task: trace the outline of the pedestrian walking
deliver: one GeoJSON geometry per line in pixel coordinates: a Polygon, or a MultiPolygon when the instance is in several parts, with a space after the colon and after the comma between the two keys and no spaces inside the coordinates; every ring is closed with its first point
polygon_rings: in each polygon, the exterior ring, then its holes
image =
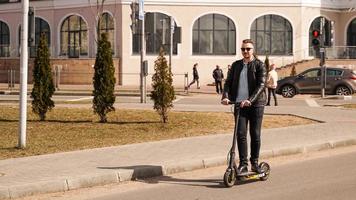
{"type": "MultiPolygon", "coordinates": [[[[258,163],[261,143],[261,128],[266,100],[265,84],[266,80],[266,69],[263,62],[258,59],[254,56],[254,42],[250,39],[246,39],[242,41],[241,48],[243,59],[235,61],[232,65],[224,84],[224,90],[221,103],[224,105],[228,105],[230,101],[236,101],[240,107],[238,122],[237,137],[237,141],[239,156],[239,165],[237,171],[238,174],[243,174],[248,172],[248,163],[247,128],[249,122],[249,131],[251,139],[251,149],[250,153],[251,171],[261,173],[261,170],[258,163]]],[[[235,120],[237,116],[235,111],[235,120]]]]}
{"type": "Polygon", "coordinates": [[[199,75],[197,70],[198,64],[199,63],[195,63],[193,67],[193,78],[192,82],[188,85],[188,88],[190,88],[190,86],[196,82],[197,84],[197,89],[200,89],[199,80],[199,75]]]}
{"type": "Polygon", "coordinates": [[[270,106],[271,94],[273,95],[275,106],[279,106],[278,105],[276,94],[276,89],[277,85],[278,75],[275,69],[276,69],[275,63],[274,65],[273,63],[270,67],[271,70],[268,72],[267,81],[268,96],[268,100],[266,105],[269,106],[270,106]]]}
{"type": "Polygon", "coordinates": [[[216,90],[217,94],[219,94],[223,92],[222,87],[222,82],[224,78],[224,75],[222,69],[218,66],[220,65],[216,65],[216,68],[214,69],[212,74],[215,81],[216,90]]]}

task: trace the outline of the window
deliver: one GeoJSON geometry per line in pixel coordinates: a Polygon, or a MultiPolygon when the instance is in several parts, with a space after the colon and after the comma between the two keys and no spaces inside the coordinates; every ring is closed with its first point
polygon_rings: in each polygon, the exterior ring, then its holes
{"type": "Polygon", "coordinates": [[[0,57],[9,57],[10,55],[10,35],[9,28],[7,24],[1,21],[0,22],[0,57]]]}
{"type": "MultiPolygon", "coordinates": [[[[146,47],[146,54],[158,54],[161,46],[164,48],[165,52],[169,53],[170,43],[170,17],[162,13],[145,13],[145,25],[146,47]]],[[[136,30],[133,36],[132,46],[133,48],[133,53],[139,53],[141,48],[141,20],[138,20],[138,25],[136,26],[136,30]]],[[[176,31],[174,31],[173,38],[173,54],[177,55],[177,42],[175,38],[176,31]]],[[[174,29],[176,30],[177,26],[174,22],[174,29]]]]}
{"type": "Polygon", "coordinates": [[[99,26],[100,30],[100,34],[103,33],[107,33],[109,42],[110,42],[112,50],[112,54],[116,53],[115,52],[114,38],[114,33],[115,27],[113,17],[108,13],[103,13],[102,16],[99,26]]]}
{"type": "Polygon", "coordinates": [[[256,54],[263,55],[292,55],[293,40],[292,37],[292,28],[290,22],[284,18],[280,16],[276,15],[265,15],[256,19],[253,23],[250,32],[251,38],[255,43],[255,49],[256,54]]]}
{"type": "MultiPolygon", "coordinates": [[[[356,46],[356,18],[352,20],[352,21],[349,25],[347,31],[347,46],[356,46]]],[[[347,53],[345,52],[348,56],[348,58],[355,59],[356,57],[356,52],[355,48],[348,48],[347,51],[347,53]]]]}
{"type": "Polygon", "coordinates": [[[81,55],[88,55],[88,33],[87,26],[83,19],[79,16],[75,15],[70,15],[72,16],[67,17],[62,24],[61,31],[61,41],[60,54],[63,55],[68,55],[68,57],[73,58],[77,58],[81,55]]]}
{"type": "Polygon", "coordinates": [[[327,69],[327,76],[341,76],[343,71],[341,70],[337,70],[327,69]]]}
{"type": "Polygon", "coordinates": [[[227,17],[223,15],[217,14],[209,14],[199,18],[193,25],[193,54],[204,55],[236,55],[236,32],[235,25],[232,20],[227,17]]]}
{"type": "Polygon", "coordinates": [[[306,78],[314,78],[320,76],[320,70],[319,69],[316,69],[308,71],[302,75],[305,77],[306,78]]]}
{"type": "MultiPolygon", "coordinates": [[[[43,33],[46,35],[48,48],[50,48],[51,42],[50,28],[48,23],[44,20],[40,18],[36,17],[35,20],[35,46],[29,46],[30,50],[29,54],[31,58],[32,58],[36,57],[37,53],[37,48],[39,44],[41,35],[43,33]]],[[[18,36],[19,40],[18,43],[20,47],[21,44],[21,27],[20,25],[18,32],[18,36]]],[[[30,37],[30,32],[28,32],[28,36],[30,37]]],[[[19,51],[19,55],[20,57],[20,53],[19,51]]]]}
{"type": "Polygon", "coordinates": [[[354,19],[349,25],[347,31],[347,45],[350,46],[356,46],[356,19],[354,19]]]}

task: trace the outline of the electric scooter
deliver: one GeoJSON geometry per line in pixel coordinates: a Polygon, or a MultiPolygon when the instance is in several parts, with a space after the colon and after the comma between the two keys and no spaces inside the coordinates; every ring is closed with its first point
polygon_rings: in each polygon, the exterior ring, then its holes
{"type": "Polygon", "coordinates": [[[226,187],[232,187],[235,183],[238,179],[238,181],[242,181],[259,180],[264,181],[268,179],[270,172],[270,168],[269,164],[265,162],[261,162],[259,165],[260,169],[261,169],[261,173],[258,173],[250,171],[246,173],[242,174],[238,174],[237,171],[237,166],[235,161],[237,137],[238,123],[240,108],[240,104],[235,102],[230,101],[229,104],[234,104],[234,108],[236,113],[235,120],[235,124],[233,138],[232,146],[229,152],[228,157],[228,168],[227,168],[223,178],[224,183],[226,187]]]}

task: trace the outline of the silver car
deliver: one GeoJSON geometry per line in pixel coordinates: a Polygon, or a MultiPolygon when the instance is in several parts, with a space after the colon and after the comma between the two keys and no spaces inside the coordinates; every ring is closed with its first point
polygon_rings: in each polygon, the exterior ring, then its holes
{"type": "MultiPolygon", "coordinates": [[[[280,94],[284,97],[291,98],[297,94],[321,94],[321,76],[320,78],[321,71],[320,67],[314,67],[316,68],[311,68],[303,72],[296,76],[287,77],[278,81],[276,92],[278,94],[280,94]]],[[[356,92],[356,71],[348,68],[327,67],[326,74],[326,84],[325,93],[327,94],[346,95],[350,95],[356,92]]]]}

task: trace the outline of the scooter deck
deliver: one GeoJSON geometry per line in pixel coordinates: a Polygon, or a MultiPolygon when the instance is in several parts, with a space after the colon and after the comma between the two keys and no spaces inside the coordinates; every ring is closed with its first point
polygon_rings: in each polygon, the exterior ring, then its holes
{"type": "Polygon", "coordinates": [[[258,179],[264,177],[266,175],[265,172],[259,173],[254,172],[250,171],[249,172],[240,174],[237,174],[237,176],[238,178],[243,180],[258,179]]]}
{"type": "Polygon", "coordinates": [[[258,173],[250,171],[247,171],[249,172],[238,174],[237,175],[238,177],[242,177],[254,175],[257,175],[258,173]]]}

